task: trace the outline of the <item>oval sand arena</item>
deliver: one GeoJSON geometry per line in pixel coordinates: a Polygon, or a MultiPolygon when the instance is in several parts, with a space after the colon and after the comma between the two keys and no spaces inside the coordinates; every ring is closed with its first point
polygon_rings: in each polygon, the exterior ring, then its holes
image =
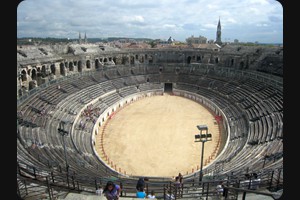
{"type": "MultiPolygon", "coordinates": [[[[219,129],[214,116],[204,107],[200,104],[184,97],[176,96],[166,95],[154,96],[143,98],[125,106],[115,114],[112,118],[107,120],[103,131],[103,126],[99,128],[99,133],[103,133],[103,145],[105,152],[109,159],[109,165],[123,174],[139,176],[157,176],[172,177],[178,175],[179,172],[185,175],[199,170],[200,166],[200,159],[202,146],[202,142],[195,142],[195,135],[200,133],[196,125],[208,125],[208,132],[212,134],[212,140],[205,143],[203,166],[208,163],[207,161],[214,151],[217,145],[219,138],[219,129]]],[[[98,134],[96,140],[96,148],[100,156],[100,140],[101,134],[98,134]]]]}

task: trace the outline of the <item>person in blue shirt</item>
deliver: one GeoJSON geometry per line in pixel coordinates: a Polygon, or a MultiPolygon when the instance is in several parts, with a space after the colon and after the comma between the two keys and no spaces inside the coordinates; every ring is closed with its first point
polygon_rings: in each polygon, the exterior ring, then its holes
{"type": "Polygon", "coordinates": [[[136,197],[139,198],[143,199],[146,198],[146,194],[142,188],[138,188],[140,189],[136,192],[136,197]]]}

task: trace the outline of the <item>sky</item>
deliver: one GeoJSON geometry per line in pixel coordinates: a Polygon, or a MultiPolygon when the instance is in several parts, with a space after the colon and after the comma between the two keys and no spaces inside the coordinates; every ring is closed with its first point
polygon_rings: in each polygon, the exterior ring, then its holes
{"type": "Polygon", "coordinates": [[[235,38],[242,42],[277,43],[283,43],[283,8],[280,2],[273,0],[165,0],[24,0],[17,7],[17,37],[48,37],[78,39],[80,32],[82,39],[86,33],[87,38],[127,37],[134,38],[146,38],[167,40],[170,36],[177,41],[185,42],[187,38],[192,36],[196,37],[203,36],[210,40],[216,40],[216,32],[219,19],[221,23],[221,38],[222,42],[233,42],[235,38]]]}

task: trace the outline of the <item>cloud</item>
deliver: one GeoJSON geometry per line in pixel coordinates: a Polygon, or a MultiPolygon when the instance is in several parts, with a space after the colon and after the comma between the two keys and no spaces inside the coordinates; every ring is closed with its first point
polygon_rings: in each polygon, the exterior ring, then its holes
{"type": "Polygon", "coordinates": [[[25,0],[19,4],[17,11],[17,37],[49,37],[78,38],[78,32],[87,32],[87,37],[106,37],[110,34],[121,37],[123,36],[148,37],[154,39],[171,36],[179,40],[183,41],[192,35],[202,35],[210,39],[215,39],[217,25],[220,17],[223,35],[227,38],[243,38],[247,35],[246,41],[258,41],[266,39],[263,32],[257,34],[256,29],[259,27],[266,27],[271,28],[276,31],[277,36],[271,38],[277,38],[276,43],[282,43],[283,15],[283,9],[280,3],[274,0],[179,0],[175,2],[171,0],[103,0],[25,0]]]}

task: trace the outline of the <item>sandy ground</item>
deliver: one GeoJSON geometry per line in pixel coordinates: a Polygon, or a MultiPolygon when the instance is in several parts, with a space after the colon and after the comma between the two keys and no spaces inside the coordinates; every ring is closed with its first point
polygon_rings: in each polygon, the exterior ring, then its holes
{"type": "MultiPolygon", "coordinates": [[[[219,139],[219,130],[214,117],[208,110],[198,103],[186,98],[177,96],[164,95],[162,96],[154,96],[141,99],[124,107],[115,114],[111,119],[107,120],[106,124],[99,128],[99,133],[103,133],[103,147],[109,159],[109,164],[118,171],[124,174],[140,176],[158,176],[175,177],[179,172],[184,175],[200,169],[200,159],[202,146],[202,142],[195,142],[195,134],[200,134],[196,126],[204,124],[208,126],[208,132],[213,134],[212,141],[206,142],[204,151],[203,168],[209,159],[213,159],[215,155],[213,152],[217,147],[217,143],[219,139]]],[[[96,149],[99,155],[101,155],[100,146],[101,134],[96,135],[96,149]]]]}

